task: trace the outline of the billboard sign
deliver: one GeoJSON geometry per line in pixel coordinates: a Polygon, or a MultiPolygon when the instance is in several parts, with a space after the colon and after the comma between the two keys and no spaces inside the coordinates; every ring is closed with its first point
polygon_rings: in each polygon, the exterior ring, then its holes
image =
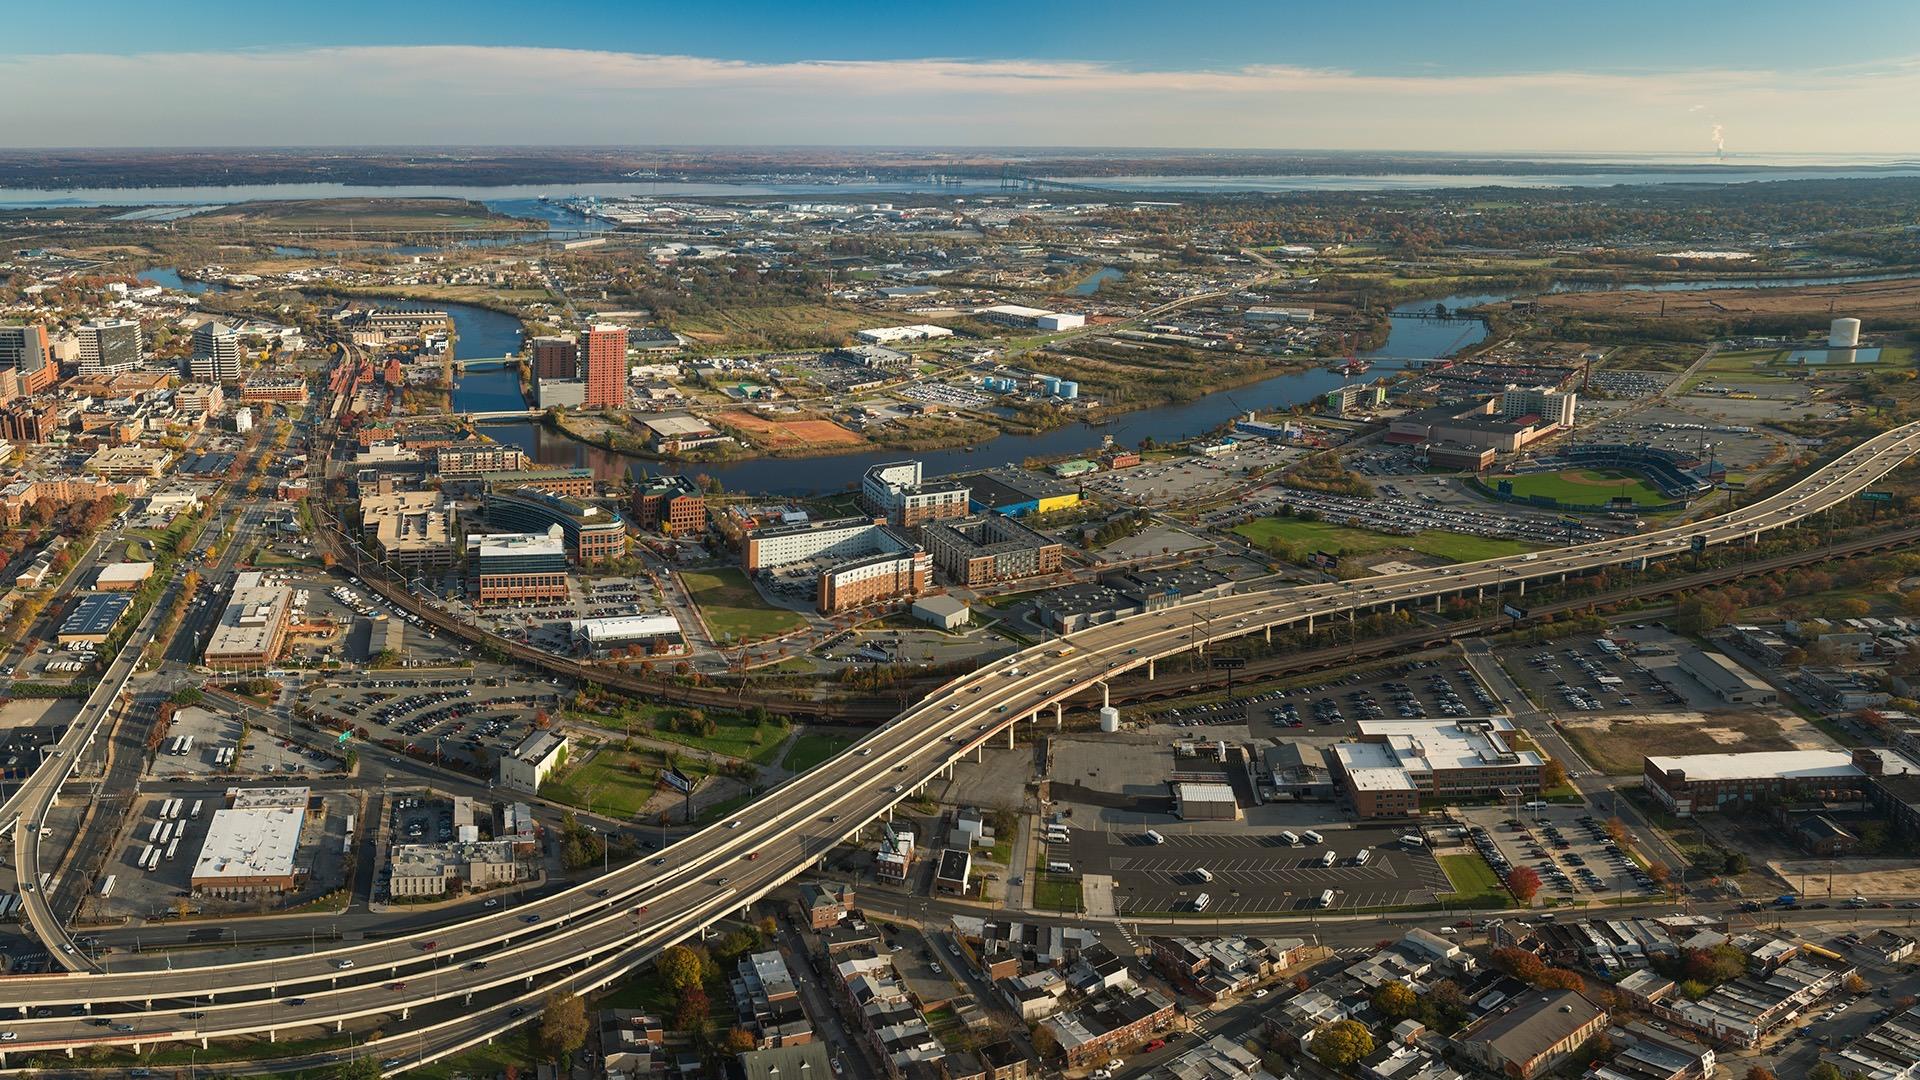
{"type": "Polygon", "coordinates": [[[1516,621],[1524,620],[1528,614],[1527,609],[1522,608],[1509,604],[1503,604],[1501,609],[1502,614],[1516,621]]]}
{"type": "Polygon", "coordinates": [[[670,769],[661,774],[664,782],[684,794],[689,794],[693,786],[693,781],[676,769],[670,769]]]}

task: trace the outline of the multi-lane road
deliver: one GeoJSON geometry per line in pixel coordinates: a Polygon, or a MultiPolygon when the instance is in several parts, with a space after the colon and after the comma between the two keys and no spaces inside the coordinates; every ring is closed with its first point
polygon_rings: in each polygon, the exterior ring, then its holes
{"type": "Polygon", "coordinates": [[[706,829],[660,854],[578,887],[454,925],[297,957],[173,969],[0,979],[0,1008],[19,1008],[6,1049],[54,1049],[93,1043],[135,1044],[326,1027],[392,1013],[382,1030],[403,1032],[414,1011],[442,1001],[466,1006],[447,1019],[428,1021],[382,1042],[403,1068],[445,1055],[520,1022],[548,988],[591,989],[617,979],[662,948],[739,909],[813,866],[844,838],[890,812],[890,807],[987,742],[1126,671],[1225,639],[1384,609],[1442,602],[1449,596],[1497,593],[1522,606],[1526,585],[1603,568],[1683,556],[1694,546],[1744,542],[1853,498],[1920,449],[1920,423],[1886,433],[1847,452],[1789,489],[1721,517],[1605,542],[1437,569],[1227,596],[1119,620],[1040,646],[945,684],[833,761],[780,785],[735,819],[706,829]],[[36,1007],[96,1009],[98,1017],[27,1015],[36,1007]]]}

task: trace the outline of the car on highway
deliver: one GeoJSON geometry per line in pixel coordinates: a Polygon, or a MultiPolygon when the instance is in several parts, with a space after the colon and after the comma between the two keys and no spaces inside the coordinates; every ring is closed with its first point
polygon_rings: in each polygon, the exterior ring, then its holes
{"type": "Polygon", "coordinates": [[[421,943],[420,947],[422,951],[434,951],[437,947],[437,939],[435,940],[429,940],[421,943]]]}
{"type": "Polygon", "coordinates": [[[542,917],[539,913],[536,913],[523,916],[523,922],[530,924],[538,923],[542,917]]]}
{"type": "Polygon", "coordinates": [[[355,961],[351,959],[342,959],[334,963],[335,968],[339,970],[347,970],[355,967],[355,961]]]}

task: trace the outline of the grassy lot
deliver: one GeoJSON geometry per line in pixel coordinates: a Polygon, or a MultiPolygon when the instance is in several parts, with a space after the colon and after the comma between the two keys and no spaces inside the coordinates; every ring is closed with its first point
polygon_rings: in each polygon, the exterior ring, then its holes
{"type": "Polygon", "coordinates": [[[1038,909],[1068,912],[1078,912],[1082,905],[1082,887],[1078,877],[1061,876],[1039,871],[1033,877],[1034,889],[1033,905],[1038,909]]]}
{"type": "Polygon", "coordinates": [[[718,568],[710,570],[684,571],[681,580],[691,594],[712,633],[721,637],[755,637],[775,635],[799,629],[806,625],[804,618],[795,612],[773,607],[764,602],[741,571],[731,568],[718,568]]]}
{"type": "Polygon", "coordinates": [[[1511,482],[1513,494],[1520,497],[1549,496],[1565,503],[1582,504],[1604,504],[1617,497],[1631,498],[1636,505],[1656,505],[1672,501],[1643,479],[1625,471],[1608,469],[1575,469],[1556,473],[1545,473],[1496,478],[1494,485],[1511,482]]]}
{"type": "Polygon", "coordinates": [[[740,810],[754,801],[759,795],[750,793],[743,793],[732,798],[711,805],[699,812],[696,820],[703,825],[731,817],[740,810]]]}
{"type": "Polygon", "coordinates": [[[842,338],[869,324],[871,317],[852,309],[820,304],[797,304],[769,306],[730,306],[707,313],[675,316],[671,328],[704,344],[725,347],[732,345],[756,345],[769,335],[790,338],[798,336],[819,338],[823,343],[830,339],[842,338]]]}
{"type": "Polygon", "coordinates": [[[1456,891],[1443,897],[1450,904],[1468,907],[1505,907],[1511,904],[1512,898],[1490,865],[1476,853],[1438,856],[1438,861],[1456,891]]]}
{"type": "Polygon", "coordinates": [[[482,1044],[462,1053],[409,1072],[409,1076],[435,1080],[450,1080],[457,1077],[490,1077],[504,1074],[509,1068],[530,1076],[541,1062],[548,1059],[535,1048],[533,1035],[536,1025],[530,1023],[521,1026],[487,1044],[482,1044]]]}
{"type": "Polygon", "coordinates": [[[549,779],[540,789],[543,796],[581,808],[616,817],[630,817],[638,812],[654,792],[661,763],[660,754],[648,751],[628,751],[604,745],[579,766],[566,769],[560,776],[549,779]],[[592,805],[588,807],[588,794],[591,787],[592,805]]]}
{"type": "Polygon", "coordinates": [[[523,228],[528,224],[494,213],[478,202],[452,198],[345,199],[267,201],[251,202],[211,212],[201,220],[221,224],[244,222],[258,226],[297,228],[353,227],[370,229],[523,228]]]}
{"type": "Polygon", "coordinates": [[[655,730],[652,737],[711,752],[723,756],[748,760],[761,765],[771,764],[786,734],[786,729],[776,722],[757,723],[748,717],[708,714],[718,727],[712,736],[696,735],[660,727],[655,730]]]}
{"type": "Polygon", "coordinates": [[[1563,724],[1562,731],[1587,762],[1609,775],[1640,775],[1645,756],[1758,751],[1783,751],[1795,749],[1794,742],[1783,734],[1777,721],[1769,716],[1724,711],[1690,723],[1626,722],[1613,721],[1604,723],[1570,722],[1563,724]]]}
{"type": "Polygon", "coordinates": [[[1513,540],[1432,531],[1413,536],[1398,536],[1319,521],[1305,521],[1293,518],[1277,517],[1254,520],[1235,527],[1234,532],[1260,547],[1286,555],[1290,560],[1303,558],[1312,551],[1324,551],[1343,556],[1362,556],[1387,551],[1408,550],[1453,561],[1472,561],[1536,551],[1539,546],[1513,540]]]}
{"type": "Polygon", "coordinates": [[[782,764],[787,770],[797,773],[809,770],[841,752],[855,741],[852,736],[807,732],[798,736],[793,742],[782,764]]]}

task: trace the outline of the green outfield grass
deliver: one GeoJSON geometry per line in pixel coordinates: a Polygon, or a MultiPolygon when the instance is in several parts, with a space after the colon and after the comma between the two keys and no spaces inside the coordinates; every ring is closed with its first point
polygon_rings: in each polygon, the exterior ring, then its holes
{"type": "Polygon", "coordinates": [[[1409,537],[1381,533],[1324,522],[1284,518],[1264,518],[1238,525],[1233,531],[1258,547],[1275,550],[1296,562],[1316,550],[1344,556],[1359,556],[1388,551],[1408,550],[1457,562],[1472,561],[1536,551],[1539,546],[1520,541],[1434,531],[1409,537]]]}
{"type": "Polygon", "coordinates": [[[769,605],[761,598],[741,571],[731,568],[682,571],[681,578],[700,610],[711,632],[717,636],[736,638],[770,636],[802,628],[806,625],[804,618],[795,612],[769,605]]]}
{"type": "Polygon", "coordinates": [[[1658,505],[1672,501],[1647,481],[1631,473],[1612,469],[1572,469],[1557,473],[1545,473],[1493,478],[1489,483],[1497,488],[1498,483],[1511,482],[1513,494],[1520,497],[1549,496],[1568,504],[1604,505],[1615,497],[1629,497],[1638,505],[1658,505]]]}

